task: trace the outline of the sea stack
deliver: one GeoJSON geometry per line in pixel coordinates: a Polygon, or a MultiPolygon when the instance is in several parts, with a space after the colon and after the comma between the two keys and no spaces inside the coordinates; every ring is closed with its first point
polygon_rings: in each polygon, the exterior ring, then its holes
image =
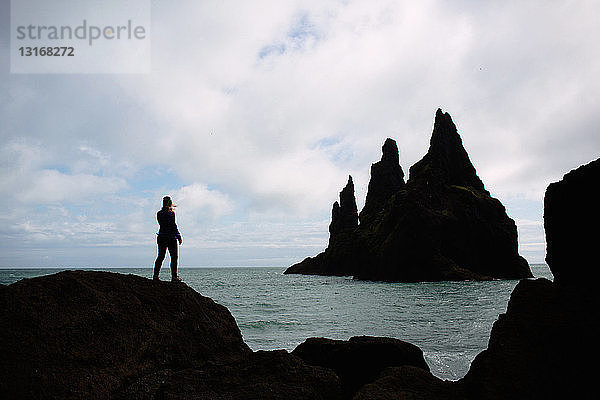
{"type": "Polygon", "coordinates": [[[469,158],[451,116],[438,108],[428,152],[422,159],[411,167],[408,181],[404,183],[404,174],[400,165],[396,142],[387,138],[382,148],[382,159],[371,166],[371,176],[365,206],[360,213],[360,223],[354,228],[347,227],[341,235],[336,231],[332,231],[327,249],[315,257],[310,257],[288,268],[285,273],[336,275],[351,275],[358,279],[411,282],[418,281],[516,279],[532,277],[528,264],[518,253],[517,230],[514,221],[509,217],[500,201],[490,196],[469,158]]]}

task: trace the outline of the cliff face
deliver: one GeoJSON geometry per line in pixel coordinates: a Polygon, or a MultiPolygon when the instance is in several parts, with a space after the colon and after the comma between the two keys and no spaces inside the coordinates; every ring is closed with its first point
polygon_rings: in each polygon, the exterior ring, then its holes
{"type": "Polygon", "coordinates": [[[593,187],[600,182],[600,158],[566,174],[561,181],[553,183],[548,186],[544,200],[544,225],[546,234],[547,248],[546,260],[553,273],[555,282],[567,285],[580,285],[587,282],[596,284],[600,274],[596,261],[590,257],[590,250],[598,246],[597,235],[590,234],[598,229],[600,222],[600,214],[598,210],[598,200],[594,193],[593,187]]]}
{"type": "Polygon", "coordinates": [[[514,221],[508,217],[503,205],[490,195],[477,175],[450,116],[438,109],[428,152],[421,160],[411,167],[409,180],[404,184],[396,143],[388,138],[383,147],[381,161],[372,165],[370,182],[365,206],[360,214],[360,225],[345,231],[341,240],[335,239],[332,231],[327,250],[313,258],[310,257],[288,269],[285,273],[300,273],[334,275],[351,275],[359,279],[390,281],[424,281],[504,278],[515,279],[532,276],[527,262],[518,254],[517,231],[514,221]]]}
{"type": "Polygon", "coordinates": [[[549,184],[544,199],[544,221],[547,244],[547,262],[554,276],[554,282],[543,279],[521,281],[513,291],[505,314],[500,315],[492,329],[487,350],[477,356],[464,380],[473,398],[499,399],[512,398],[545,399],[572,398],[591,398],[596,395],[595,370],[589,367],[591,361],[597,358],[596,344],[600,331],[598,312],[599,300],[596,289],[598,273],[593,230],[600,222],[598,207],[589,190],[590,184],[600,181],[600,159],[567,173],[561,181],[549,184]]]}

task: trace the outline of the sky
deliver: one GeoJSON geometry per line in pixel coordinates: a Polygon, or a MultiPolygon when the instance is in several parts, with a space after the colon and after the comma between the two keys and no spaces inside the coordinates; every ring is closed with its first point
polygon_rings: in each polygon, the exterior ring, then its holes
{"type": "Polygon", "coordinates": [[[324,1],[150,1],[151,66],[146,73],[80,73],[30,74],[10,73],[10,0],[0,0],[0,192],[4,209],[0,217],[0,268],[41,267],[152,267],[156,253],[156,215],[163,196],[170,195],[176,204],[177,222],[184,239],[180,259],[183,266],[288,266],[326,248],[331,206],[351,174],[354,180],[358,207],[364,205],[371,164],[379,160],[385,138],[396,139],[404,173],[427,152],[436,108],[451,114],[479,176],[493,196],[499,199],[518,226],[520,253],[531,263],[544,262],[543,199],[545,188],[570,170],[600,157],[600,45],[600,3],[593,1],[324,1]]]}

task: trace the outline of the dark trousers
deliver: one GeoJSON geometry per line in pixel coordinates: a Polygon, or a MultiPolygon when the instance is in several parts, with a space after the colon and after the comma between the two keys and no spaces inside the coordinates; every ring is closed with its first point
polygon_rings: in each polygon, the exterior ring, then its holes
{"type": "Polygon", "coordinates": [[[157,258],[155,262],[154,273],[154,278],[158,279],[159,274],[164,258],[165,258],[167,249],[169,250],[170,260],[170,264],[172,279],[177,277],[178,249],[178,242],[177,238],[173,237],[164,237],[158,236],[157,240],[158,248],[158,254],[157,258]]]}

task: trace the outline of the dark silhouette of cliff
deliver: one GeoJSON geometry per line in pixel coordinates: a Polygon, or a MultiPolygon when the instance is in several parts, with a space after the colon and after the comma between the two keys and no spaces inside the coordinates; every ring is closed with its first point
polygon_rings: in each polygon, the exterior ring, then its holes
{"type": "Polygon", "coordinates": [[[594,243],[596,237],[593,233],[600,222],[600,212],[589,187],[600,181],[600,158],[566,174],[561,181],[549,184],[544,199],[544,221],[547,244],[547,262],[554,276],[553,282],[543,278],[521,280],[513,290],[505,313],[500,314],[492,328],[487,349],[476,356],[466,376],[457,382],[441,381],[423,369],[406,366],[386,369],[375,382],[362,386],[354,400],[403,398],[437,400],[462,399],[477,400],[538,399],[597,398],[594,363],[598,356],[595,344],[600,333],[598,310],[600,303],[596,287],[598,283],[598,263],[594,243]]]}
{"type": "Polygon", "coordinates": [[[354,192],[351,179],[340,195],[340,203],[348,205],[346,210],[334,202],[329,244],[326,250],[315,257],[310,257],[288,268],[285,273],[336,275],[351,275],[358,279],[390,281],[414,281],[512,279],[532,277],[527,261],[518,254],[517,230],[514,221],[507,216],[504,206],[486,190],[470,160],[450,115],[437,110],[428,153],[410,169],[409,181],[404,182],[404,174],[400,166],[396,143],[391,139],[386,140],[382,149],[382,159],[371,166],[371,178],[364,208],[360,213],[360,224],[356,224],[354,192]],[[342,212],[350,216],[342,229],[332,229],[342,212]]]}

